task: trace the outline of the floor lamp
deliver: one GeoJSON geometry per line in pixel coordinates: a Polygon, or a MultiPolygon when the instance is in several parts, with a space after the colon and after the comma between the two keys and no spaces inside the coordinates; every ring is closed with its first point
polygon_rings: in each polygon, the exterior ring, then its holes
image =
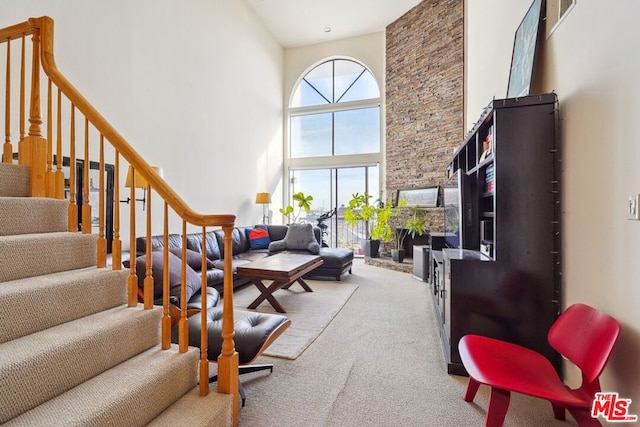
{"type": "MultiPolygon", "coordinates": [[[[142,201],[142,209],[145,210],[146,200],[147,181],[142,177],[136,169],[135,174],[135,189],[139,188],[143,190],[143,197],[140,199],[136,198],[135,201],[142,201]]],[[[129,166],[127,172],[125,183],[125,188],[131,188],[132,184],[133,169],[132,166],[129,166]]],[[[160,177],[163,177],[163,169],[159,167],[153,166],[152,169],[156,171],[160,177]]],[[[124,200],[120,200],[120,202],[129,204],[132,198],[128,197],[124,200]]]]}
{"type": "Polygon", "coordinates": [[[269,221],[268,206],[271,201],[270,193],[257,193],[256,196],[256,204],[262,204],[263,208],[262,224],[269,224],[269,221]]]}

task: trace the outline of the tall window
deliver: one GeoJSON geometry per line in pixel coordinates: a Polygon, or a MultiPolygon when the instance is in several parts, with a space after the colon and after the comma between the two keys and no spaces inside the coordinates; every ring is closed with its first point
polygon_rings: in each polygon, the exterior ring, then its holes
{"type": "MultiPolygon", "coordinates": [[[[287,163],[289,178],[289,195],[300,191],[313,196],[312,210],[304,220],[311,222],[322,213],[337,208],[339,214],[332,217],[331,230],[339,230],[338,224],[342,221],[340,209],[355,192],[372,194],[375,201],[379,196],[379,166],[382,160],[381,147],[381,126],[380,91],[374,76],[364,65],[349,59],[332,59],[319,64],[304,75],[294,89],[289,106],[289,139],[287,163]]],[[[332,232],[330,238],[332,247],[350,239],[332,232]]]]}
{"type": "Polygon", "coordinates": [[[349,155],[380,153],[380,93],[373,75],[362,65],[352,60],[336,59],[320,64],[307,73],[301,80],[295,90],[290,105],[290,158],[298,158],[349,155]]]}

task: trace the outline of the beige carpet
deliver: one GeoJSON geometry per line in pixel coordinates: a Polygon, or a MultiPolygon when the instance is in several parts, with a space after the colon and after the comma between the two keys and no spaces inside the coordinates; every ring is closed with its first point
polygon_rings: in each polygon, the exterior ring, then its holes
{"type": "MultiPolygon", "coordinates": [[[[294,360],[317,338],[339,312],[357,289],[358,285],[350,283],[331,281],[305,280],[314,292],[305,292],[298,283],[292,285],[290,289],[280,289],[273,294],[286,311],[286,315],[292,322],[290,327],[265,351],[264,355],[294,360]]],[[[255,286],[250,285],[234,292],[234,306],[239,309],[248,310],[246,307],[260,294],[255,286]]],[[[264,301],[254,310],[263,313],[277,313],[268,301],[264,301]]]]}
{"type": "MultiPolygon", "coordinates": [[[[463,427],[484,426],[489,394],[489,387],[481,387],[473,404],[462,400],[468,378],[447,374],[442,346],[429,287],[410,275],[364,264],[362,259],[354,259],[352,275],[343,275],[343,284],[356,283],[360,286],[338,315],[297,360],[263,357],[258,363],[275,363],[273,372],[261,372],[240,376],[248,399],[240,413],[240,427],[463,427]]],[[[569,414],[566,422],[555,420],[548,402],[513,392],[504,427],[573,427],[577,424],[569,414]]]]}

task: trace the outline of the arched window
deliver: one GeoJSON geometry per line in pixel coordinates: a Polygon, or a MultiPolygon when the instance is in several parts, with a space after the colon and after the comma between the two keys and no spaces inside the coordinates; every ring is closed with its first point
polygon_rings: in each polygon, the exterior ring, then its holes
{"type": "Polygon", "coordinates": [[[290,108],[322,105],[366,99],[375,99],[380,97],[378,86],[373,76],[363,65],[351,60],[339,59],[327,61],[315,67],[304,76],[295,90],[290,104],[290,108]]]}
{"type": "Polygon", "coordinates": [[[371,72],[362,65],[352,60],[344,59],[333,59],[320,64],[305,74],[294,91],[290,104],[290,158],[296,158],[380,153],[380,90],[371,72]]]}
{"type": "Polygon", "coordinates": [[[288,113],[289,121],[287,166],[289,195],[300,191],[313,196],[312,211],[303,220],[314,223],[316,217],[337,207],[338,215],[332,218],[328,239],[332,246],[349,246],[360,241],[357,236],[345,236],[341,229],[341,210],[355,192],[371,194],[374,201],[379,197],[380,187],[379,171],[382,157],[380,90],[374,75],[363,64],[351,59],[330,59],[319,64],[304,74],[292,92],[288,113]]]}

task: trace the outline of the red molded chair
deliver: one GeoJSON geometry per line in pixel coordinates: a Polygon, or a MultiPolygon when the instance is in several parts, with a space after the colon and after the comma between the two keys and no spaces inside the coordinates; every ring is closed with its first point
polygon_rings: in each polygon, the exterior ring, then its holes
{"type": "Polygon", "coordinates": [[[463,364],[470,376],[464,400],[471,403],[481,383],[490,386],[491,390],[485,425],[489,427],[502,426],[507,412],[511,391],[548,400],[552,405],[555,419],[565,420],[565,408],[569,411],[579,426],[601,425],[597,419],[591,417],[590,411],[595,392],[601,392],[599,378],[608,360],[620,332],[620,324],[612,317],[592,307],[582,304],[575,304],[566,309],[553,324],[548,334],[548,344],[582,370],[582,384],[577,390],[566,387],[547,358],[534,351],[511,343],[476,335],[466,335],[459,341],[459,351],[463,364]]]}

